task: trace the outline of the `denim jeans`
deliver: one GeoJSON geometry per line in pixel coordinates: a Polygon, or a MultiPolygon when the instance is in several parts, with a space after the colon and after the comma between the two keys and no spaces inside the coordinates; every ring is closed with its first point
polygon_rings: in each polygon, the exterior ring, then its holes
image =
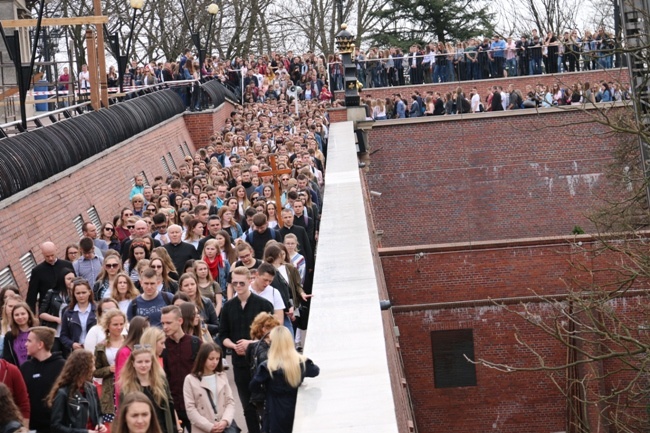
{"type": "Polygon", "coordinates": [[[518,58],[514,57],[506,60],[506,68],[508,72],[508,76],[511,77],[517,76],[517,59],[518,58]]]}
{"type": "Polygon", "coordinates": [[[531,58],[530,61],[529,71],[529,75],[539,75],[542,73],[541,66],[541,58],[531,58]]]}

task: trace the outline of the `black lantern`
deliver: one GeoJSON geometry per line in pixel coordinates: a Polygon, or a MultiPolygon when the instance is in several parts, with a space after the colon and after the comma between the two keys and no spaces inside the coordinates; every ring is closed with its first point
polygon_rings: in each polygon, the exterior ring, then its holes
{"type": "Polygon", "coordinates": [[[357,83],[356,66],[353,60],[352,56],[355,50],[354,37],[347,29],[347,24],[341,24],[341,30],[336,36],[336,42],[337,48],[340,54],[344,69],[345,103],[347,107],[360,106],[360,98],[357,83]]]}

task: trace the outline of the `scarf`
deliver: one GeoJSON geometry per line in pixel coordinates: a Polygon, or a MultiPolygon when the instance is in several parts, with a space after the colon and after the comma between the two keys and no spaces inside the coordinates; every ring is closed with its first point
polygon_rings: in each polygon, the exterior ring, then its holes
{"type": "Polygon", "coordinates": [[[219,281],[219,268],[223,268],[223,260],[221,254],[217,254],[215,258],[211,261],[206,255],[203,260],[207,263],[209,270],[212,276],[215,281],[219,281]]]}

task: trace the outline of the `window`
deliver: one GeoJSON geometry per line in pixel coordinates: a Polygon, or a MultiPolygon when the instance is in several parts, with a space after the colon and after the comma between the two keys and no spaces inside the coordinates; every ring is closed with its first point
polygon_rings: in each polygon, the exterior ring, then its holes
{"type": "Polygon", "coordinates": [[[188,145],[187,142],[183,142],[183,144],[185,148],[186,152],[185,151],[185,155],[189,155],[191,156],[192,154],[188,145]]]}
{"type": "Polygon", "coordinates": [[[161,156],[161,161],[164,171],[167,176],[170,176],[171,174],[170,168],[164,156],[162,158],[161,156]]]}
{"type": "Polygon", "coordinates": [[[183,160],[186,155],[187,155],[184,148],[183,149],[183,145],[179,145],[179,147],[180,153],[183,158],[183,160]]]}
{"type": "Polygon", "coordinates": [[[17,286],[17,284],[10,267],[8,266],[1,270],[0,271],[0,288],[3,288],[9,285],[13,285],[17,286]]]}
{"type": "Polygon", "coordinates": [[[436,388],[446,388],[455,387],[476,386],[476,372],[475,365],[466,359],[474,360],[473,329],[431,331],[431,338],[433,357],[434,379],[434,384],[436,388]]]}
{"type": "Polygon", "coordinates": [[[37,265],[34,257],[31,251],[21,256],[19,260],[26,276],[27,281],[30,281],[31,273],[35,266],[37,265]]]}
{"type": "Polygon", "coordinates": [[[94,224],[97,229],[99,229],[101,225],[101,221],[97,212],[96,208],[93,206],[87,210],[87,213],[91,222],[94,224]]]}
{"type": "Polygon", "coordinates": [[[169,152],[167,153],[168,161],[171,162],[171,166],[173,169],[173,171],[177,171],[177,167],[173,158],[171,152],[169,152]]]}
{"type": "Polygon", "coordinates": [[[83,237],[83,230],[82,230],[84,222],[83,217],[79,215],[73,219],[73,223],[77,231],[79,238],[83,237]]]}
{"type": "MultiPolygon", "coordinates": [[[[143,180],[144,187],[145,186],[150,186],[148,180],[148,179],[144,171],[141,171],[139,174],[142,176],[143,180]]],[[[134,185],[135,187],[135,184],[134,185]]]]}

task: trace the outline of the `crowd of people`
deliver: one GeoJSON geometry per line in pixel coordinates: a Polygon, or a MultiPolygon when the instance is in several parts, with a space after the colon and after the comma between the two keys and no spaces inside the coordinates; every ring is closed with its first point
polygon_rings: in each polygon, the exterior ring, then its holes
{"type": "Polygon", "coordinates": [[[589,82],[577,82],[572,85],[562,85],[557,82],[551,85],[539,83],[535,86],[526,85],[524,89],[517,88],[515,84],[510,84],[506,87],[499,85],[487,86],[483,92],[473,86],[467,96],[460,86],[452,91],[443,94],[433,90],[422,92],[414,90],[409,98],[399,92],[388,98],[374,98],[370,95],[364,96],[363,101],[369,108],[375,121],[397,118],[451,115],[472,113],[554,107],[571,105],[588,106],[599,103],[629,100],[631,96],[629,85],[624,85],[614,82],[602,81],[593,87],[589,82]]]}
{"type": "MultiPolygon", "coordinates": [[[[473,38],[466,41],[452,42],[432,42],[423,46],[416,44],[412,45],[407,54],[397,47],[382,50],[372,46],[367,52],[356,48],[355,57],[358,79],[365,88],[399,86],[410,84],[437,83],[532,75],[546,74],[612,68],[614,64],[615,39],[603,27],[593,34],[588,29],[580,36],[577,30],[566,31],[561,35],[555,35],[552,31],[543,36],[535,29],[517,39],[513,37],[502,38],[498,33],[491,38],[473,38]]],[[[342,89],[343,73],[341,64],[329,64],[333,90],[342,89]]]]}
{"type": "MultiPolygon", "coordinates": [[[[612,68],[617,45],[614,37],[603,28],[595,32],[572,30],[557,35],[552,32],[542,35],[535,29],[517,39],[513,37],[502,38],[498,33],[491,38],[472,38],[466,41],[450,42],[433,42],[423,45],[413,44],[406,53],[399,46],[382,49],[373,46],[366,51],[357,48],[354,56],[358,80],[366,89],[370,88],[534,75],[612,68]]],[[[290,51],[283,55],[275,52],[263,55],[222,59],[215,55],[206,57],[202,64],[192,50],[186,49],[176,61],[141,63],[132,61],[123,75],[123,87],[168,83],[176,81],[197,80],[179,92],[189,110],[201,110],[207,100],[200,90],[198,79],[216,79],[228,87],[246,103],[296,99],[305,100],[331,101],[334,92],[344,88],[344,68],[339,55],[331,54],[327,57],[309,52],[299,55],[290,51]]],[[[88,71],[85,64],[76,80],[72,80],[66,67],[59,78],[60,90],[69,90],[71,79],[81,91],[90,87],[88,71]]],[[[107,75],[109,89],[118,89],[119,75],[115,67],[111,66],[107,75]]]]}
{"type": "Polygon", "coordinates": [[[150,185],[142,174],[135,175],[129,205],[98,227],[90,221],[83,224],[81,238],[61,247],[45,239],[40,246],[44,260],[33,269],[28,288],[8,286],[0,290],[1,331],[0,390],[0,431],[11,433],[23,427],[42,433],[108,433],[237,432],[235,398],[240,398],[247,432],[291,432],[298,387],[306,377],[318,376],[319,368],[302,353],[307,329],[323,193],[328,134],[328,119],[316,101],[302,102],[297,113],[294,105],[275,100],[238,107],[210,139],[210,144],[187,158],[170,177],[156,176],[150,185]],[[230,385],[224,369],[232,368],[236,390],[230,385]],[[269,174],[273,157],[279,174],[276,179],[269,174]]]}

